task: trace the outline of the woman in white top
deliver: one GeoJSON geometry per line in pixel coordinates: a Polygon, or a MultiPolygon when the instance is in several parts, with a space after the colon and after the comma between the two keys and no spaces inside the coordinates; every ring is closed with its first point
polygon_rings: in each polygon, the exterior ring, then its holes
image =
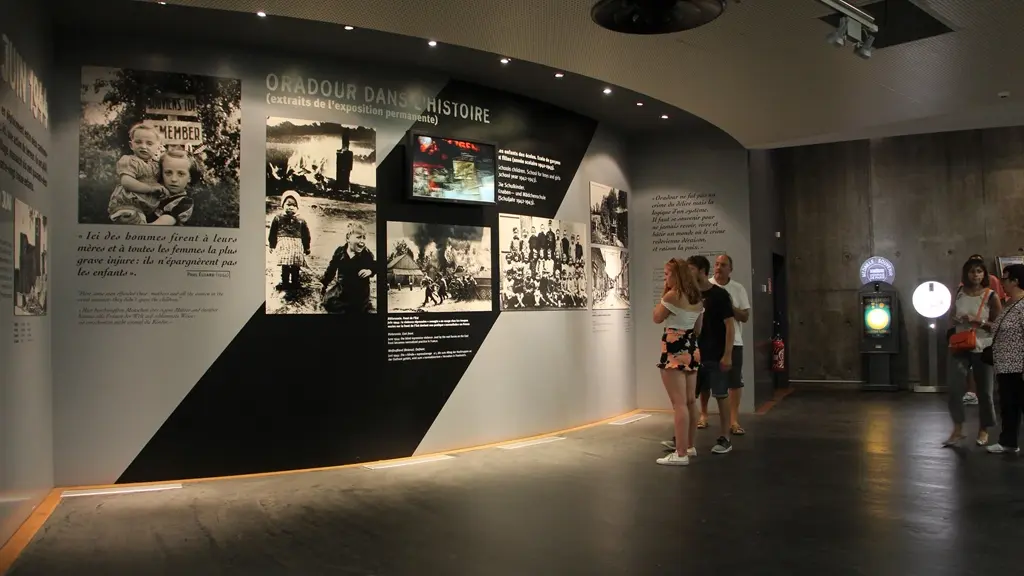
{"type": "Polygon", "coordinates": [[[976,442],[980,447],[988,444],[988,429],[996,424],[993,399],[994,379],[992,367],[982,361],[982,351],[992,344],[992,325],[1003,309],[997,292],[990,287],[989,274],[983,260],[971,258],[962,267],[962,286],[958,289],[950,314],[950,319],[957,333],[974,331],[976,344],[973,350],[963,351],[950,350],[947,372],[947,383],[950,395],[948,406],[955,427],[943,446],[954,446],[966,437],[961,430],[965,419],[964,396],[967,390],[967,375],[972,372],[976,383],[979,409],[979,429],[976,442]]]}
{"type": "Polygon", "coordinates": [[[690,455],[696,454],[693,444],[696,431],[698,412],[695,398],[697,370],[700,364],[700,359],[697,341],[701,326],[703,311],[702,297],[696,279],[686,261],[673,258],[664,266],[664,282],[662,298],[653,311],[653,322],[665,325],[661,348],[661,355],[658,366],[661,370],[662,379],[673,408],[676,448],[668,455],[657,460],[658,465],[688,465],[690,455]]]}

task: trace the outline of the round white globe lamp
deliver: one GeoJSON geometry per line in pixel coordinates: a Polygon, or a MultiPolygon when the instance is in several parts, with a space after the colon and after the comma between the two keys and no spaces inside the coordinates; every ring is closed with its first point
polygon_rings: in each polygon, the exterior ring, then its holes
{"type": "Polygon", "coordinates": [[[919,385],[915,386],[915,391],[924,392],[938,392],[938,341],[935,320],[948,312],[952,302],[952,296],[948,288],[942,283],[935,281],[925,281],[916,288],[912,296],[912,301],[914,308],[920,315],[928,320],[928,386],[919,385]]]}
{"type": "Polygon", "coordinates": [[[912,297],[912,302],[915,309],[921,316],[930,319],[938,318],[947,313],[953,300],[950,291],[944,284],[934,281],[926,281],[919,285],[915,290],[912,297]]]}

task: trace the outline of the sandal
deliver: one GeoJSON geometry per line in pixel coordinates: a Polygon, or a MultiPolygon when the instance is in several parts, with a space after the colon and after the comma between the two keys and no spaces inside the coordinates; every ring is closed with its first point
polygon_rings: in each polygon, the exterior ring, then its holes
{"type": "Polygon", "coordinates": [[[746,431],[739,425],[735,425],[730,428],[730,433],[733,435],[745,435],[746,431]]]}
{"type": "Polygon", "coordinates": [[[697,424],[697,428],[700,429],[704,429],[708,428],[708,423],[705,417],[700,417],[697,424]]]}
{"type": "Polygon", "coordinates": [[[942,444],[943,447],[951,447],[958,446],[960,442],[966,438],[962,433],[961,435],[951,437],[942,444]]]}
{"type": "Polygon", "coordinates": [[[977,446],[986,446],[989,440],[989,436],[987,432],[983,432],[978,435],[976,442],[977,446]]]}

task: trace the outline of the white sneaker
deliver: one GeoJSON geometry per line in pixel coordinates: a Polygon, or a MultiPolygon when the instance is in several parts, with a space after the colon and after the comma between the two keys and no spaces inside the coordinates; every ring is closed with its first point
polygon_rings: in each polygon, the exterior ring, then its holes
{"type": "Polygon", "coordinates": [[[697,451],[695,447],[689,447],[687,451],[687,456],[689,457],[693,457],[697,456],[697,451]]]}
{"type": "Polygon", "coordinates": [[[661,442],[661,445],[666,448],[672,450],[676,450],[676,445],[675,440],[666,440],[661,442]]]}
{"type": "Polygon", "coordinates": [[[989,453],[996,454],[1015,453],[1019,453],[1020,449],[1017,447],[1005,447],[998,443],[990,445],[985,448],[989,453]]]}
{"type": "Polygon", "coordinates": [[[964,405],[978,405],[979,403],[978,399],[975,393],[969,392],[964,395],[963,400],[964,405]]]}
{"type": "Polygon", "coordinates": [[[663,457],[656,460],[657,464],[673,466],[685,466],[689,464],[689,456],[679,456],[675,451],[663,457]]]}

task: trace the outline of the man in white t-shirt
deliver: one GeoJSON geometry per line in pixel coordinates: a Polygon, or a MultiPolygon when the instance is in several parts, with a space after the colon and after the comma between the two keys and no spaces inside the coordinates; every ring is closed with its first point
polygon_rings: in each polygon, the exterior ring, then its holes
{"type": "MultiPolygon", "coordinates": [[[[732,258],[726,254],[721,254],[715,259],[714,274],[710,282],[726,290],[730,295],[732,302],[736,327],[732,352],[732,370],[728,371],[729,379],[729,402],[731,421],[730,430],[733,435],[743,435],[746,431],[739,425],[738,418],[740,402],[744,385],[742,373],[743,363],[743,349],[742,324],[749,322],[750,312],[750,303],[747,292],[743,286],[735,280],[731,279],[733,268],[732,258]]],[[[701,416],[700,420],[706,428],[707,419],[708,395],[706,390],[701,394],[701,416]]]]}

